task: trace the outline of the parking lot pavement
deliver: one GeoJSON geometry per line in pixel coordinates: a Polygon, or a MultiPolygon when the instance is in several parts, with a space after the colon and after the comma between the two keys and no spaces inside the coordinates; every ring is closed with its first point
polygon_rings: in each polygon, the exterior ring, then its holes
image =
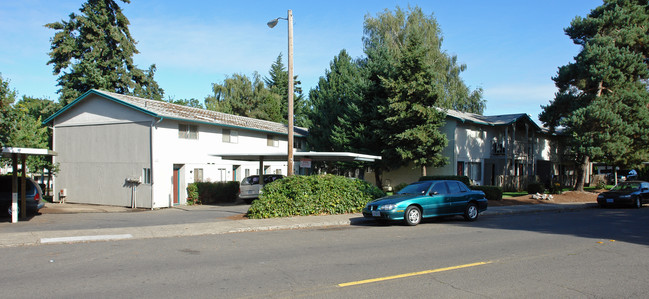
{"type": "MultiPolygon", "coordinates": [[[[250,205],[202,206],[184,206],[173,208],[153,210],[98,206],[77,206],[73,204],[65,204],[70,206],[46,207],[41,214],[13,224],[7,219],[0,219],[0,247],[7,246],[34,245],[49,243],[61,243],[99,241],[104,240],[150,238],[218,234],[258,231],[352,225],[363,225],[371,223],[360,214],[327,215],[321,216],[306,216],[264,219],[248,219],[243,217],[250,205]],[[53,212],[56,207],[59,211],[53,212]]],[[[529,213],[570,211],[596,207],[594,203],[579,203],[577,204],[552,204],[491,207],[480,215],[485,216],[529,213]]]]}

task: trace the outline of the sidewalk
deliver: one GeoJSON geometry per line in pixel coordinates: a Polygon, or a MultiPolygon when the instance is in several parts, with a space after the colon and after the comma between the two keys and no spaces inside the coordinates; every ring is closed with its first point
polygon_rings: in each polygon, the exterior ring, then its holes
{"type": "MultiPolygon", "coordinates": [[[[216,221],[209,221],[198,223],[169,224],[131,227],[114,227],[90,229],[73,229],[46,231],[42,230],[23,232],[9,232],[0,234],[0,247],[46,244],[116,240],[195,236],[260,231],[296,229],[353,225],[373,225],[373,221],[363,218],[362,214],[352,214],[317,216],[305,216],[265,219],[250,219],[220,218],[216,221]]],[[[564,212],[596,207],[596,203],[577,203],[575,204],[546,204],[491,207],[479,216],[507,215],[546,212],[564,212]]],[[[68,205],[65,209],[61,206],[43,210],[43,215],[62,213],[115,213],[115,215],[140,211],[139,215],[146,215],[148,210],[86,205],[68,205]]],[[[213,207],[191,206],[193,207],[182,207],[184,211],[199,211],[213,207]]],[[[246,205],[237,207],[242,210],[246,209],[246,205]]],[[[3,223],[0,230],[4,231],[3,227],[8,227],[3,223]]]]}

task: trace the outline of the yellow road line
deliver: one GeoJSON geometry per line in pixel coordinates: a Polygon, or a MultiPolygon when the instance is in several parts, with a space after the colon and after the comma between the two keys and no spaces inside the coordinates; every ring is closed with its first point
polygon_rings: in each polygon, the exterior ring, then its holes
{"type": "Polygon", "coordinates": [[[398,275],[384,277],[371,279],[352,282],[338,284],[339,287],[344,287],[357,285],[377,282],[396,279],[409,277],[428,274],[441,272],[459,269],[477,266],[484,265],[492,263],[492,261],[485,262],[480,262],[468,264],[449,267],[415,272],[402,274],[398,275]]]}

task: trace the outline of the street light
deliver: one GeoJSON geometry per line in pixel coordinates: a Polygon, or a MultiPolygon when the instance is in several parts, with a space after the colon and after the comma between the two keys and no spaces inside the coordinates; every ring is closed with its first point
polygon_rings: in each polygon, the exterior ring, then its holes
{"type": "Polygon", "coordinates": [[[293,91],[294,85],[293,80],[293,21],[292,10],[288,10],[287,18],[279,17],[268,22],[267,25],[271,28],[275,27],[280,19],[287,20],[288,22],[288,158],[287,175],[289,176],[293,175],[293,139],[294,135],[293,122],[293,116],[294,112],[293,107],[293,91]]]}

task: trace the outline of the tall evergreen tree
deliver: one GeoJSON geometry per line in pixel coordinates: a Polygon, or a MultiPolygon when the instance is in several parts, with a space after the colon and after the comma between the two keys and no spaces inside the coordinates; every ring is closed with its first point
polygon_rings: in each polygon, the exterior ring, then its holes
{"type": "Polygon", "coordinates": [[[558,75],[552,78],[559,90],[550,105],[544,106],[539,118],[552,129],[561,125],[568,136],[571,153],[579,168],[575,189],[583,191],[586,171],[590,161],[599,161],[618,166],[629,167],[637,166],[640,162],[649,160],[649,92],[647,91],[649,46],[649,7],[648,1],[632,0],[605,0],[604,4],[591,11],[586,18],[576,17],[564,32],[582,49],[573,62],[559,68],[558,75]]]}
{"type": "MultiPolygon", "coordinates": [[[[146,71],[136,68],[132,56],[139,53],[135,46],[136,42],[131,36],[128,28],[129,22],[116,2],[112,0],[88,0],[80,9],[81,14],[70,13],[69,20],[46,24],[45,26],[57,31],[51,41],[52,43],[49,64],[53,65],[55,75],[60,75],[58,79],[60,101],[65,104],[75,99],[83,93],[90,89],[100,89],[159,100],[163,99],[163,91],[154,79],[155,64],[146,71]]],[[[121,0],[129,4],[130,0],[121,0]]]]}
{"type": "Polygon", "coordinates": [[[386,117],[387,130],[395,129],[388,137],[387,144],[397,152],[402,160],[410,161],[422,170],[422,176],[426,175],[426,166],[440,167],[447,163],[447,158],[441,154],[448,143],[446,136],[440,129],[445,123],[446,113],[437,108],[445,97],[444,78],[444,69],[439,69],[443,64],[433,63],[447,58],[443,53],[430,48],[431,44],[423,43],[426,32],[415,29],[407,34],[404,47],[395,67],[394,77],[382,78],[382,82],[388,93],[387,106],[380,110],[386,117]]]}
{"type": "MultiPolygon", "coordinates": [[[[283,123],[288,123],[287,116],[288,118],[288,72],[282,61],[282,54],[280,53],[275,61],[271,66],[269,72],[269,76],[264,78],[267,87],[272,92],[280,96],[281,98],[281,114],[284,120],[283,123]]],[[[308,126],[307,118],[305,114],[306,108],[306,100],[305,100],[300,86],[301,82],[296,78],[299,76],[294,76],[294,122],[296,126],[308,126]]]]}
{"type": "Polygon", "coordinates": [[[365,91],[367,87],[367,81],[363,73],[362,67],[358,61],[354,61],[344,49],[331,61],[329,70],[325,71],[325,76],[320,78],[317,86],[309,91],[309,97],[312,108],[307,114],[311,123],[309,129],[308,142],[313,149],[319,151],[361,151],[357,146],[362,139],[363,127],[358,125],[358,121],[362,118],[360,107],[363,101],[365,91]]]}
{"type": "Polygon", "coordinates": [[[457,64],[457,57],[448,55],[441,48],[442,43],[441,32],[434,17],[425,15],[419,7],[409,8],[407,12],[398,7],[395,11],[386,10],[375,18],[366,15],[364,27],[364,51],[367,56],[366,66],[370,83],[363,108],[366,120],[363,124],[368,130],[365,147],[373,153],[382,155],[384,159],[375,165],[375,173],[380,184],[381,171],[401,166],[409,162],[422,167],[422,172],[425,166],[441,166],[444,162],[440,154],[446,143],[446,138],[438,130],[445,116],[435,108],[451,109],[482,114],[485,104],[481,97],[482,89],[471,91],[459,76],[466,66],[457,64]]]}

